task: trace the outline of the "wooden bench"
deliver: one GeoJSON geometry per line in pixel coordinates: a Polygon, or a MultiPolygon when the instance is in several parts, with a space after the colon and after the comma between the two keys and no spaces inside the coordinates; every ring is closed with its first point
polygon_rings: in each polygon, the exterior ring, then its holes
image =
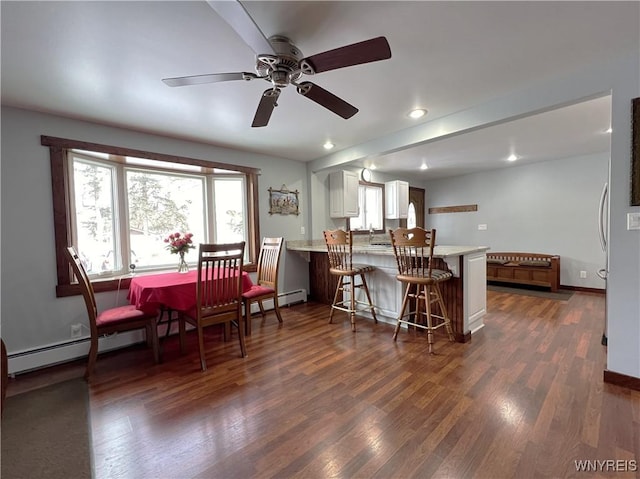
{"type": "Polygon", "coordinates": [[[560,283],[560,256],[547,254],[533,253],[503,252],[487,253],[487,281],[547,287],[553,292],[558,290],[560,283]]]}

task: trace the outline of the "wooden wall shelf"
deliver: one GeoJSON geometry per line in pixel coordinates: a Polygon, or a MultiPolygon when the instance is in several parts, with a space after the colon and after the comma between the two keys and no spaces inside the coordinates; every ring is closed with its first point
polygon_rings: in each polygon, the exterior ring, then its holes
{"type": "Polygon", "coordinates": [[[429,208],[428,211],[429,214],[452,213],[465,212],[478,211],[477,203],[472,205],[463,205],[453,206],[437,207],[429,208]]]}

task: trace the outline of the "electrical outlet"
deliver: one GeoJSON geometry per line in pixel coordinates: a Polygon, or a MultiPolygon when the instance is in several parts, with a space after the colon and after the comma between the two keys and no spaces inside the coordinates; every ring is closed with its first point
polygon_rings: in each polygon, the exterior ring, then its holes
{"type": "Polygon", "coordinates": [[[587,278],[587,272],[583,270],[581,271],[580,272],[580,278],[587,278]]]}
{"type": "Polygon", "coordinates": [[[305,235],[305,228],[306,227],[302,226],[300,228],[300,233],[301,235],[305,235]]]}
{"type": "Polygon", "coordinates": [[[71,339],[73,339],[80,338],[82,334],[82,326],[80,323],[76,324],[71,325],[71,339]]]}
{"type": "Polygon", "coordinates": [[[487,224],[478,224],[478,230],[484,231],[487,230],[487,224]]]}

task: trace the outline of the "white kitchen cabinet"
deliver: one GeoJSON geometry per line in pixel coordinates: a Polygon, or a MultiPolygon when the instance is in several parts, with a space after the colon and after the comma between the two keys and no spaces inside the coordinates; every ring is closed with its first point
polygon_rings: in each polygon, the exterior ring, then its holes
{"type": "Polygon", "coordinates": [[[330,173],[329,178],[330,200],[330,218],[358,217],[358,194],[359,182],[358,173],[344,170],[330,173]]]}
{"type": "Polygon", "coordinates": [[[463,298],[465,325],[472,334],[484,327],[483,318],[486,314],[486,252],[464,255],[464,266],[465,272],[463,280],[464,300],[463,298]]]}
{"type": "Polygon", "coordinates": [[[409,193],[409,183],[405,181],[395,180],[389,182],[385,182],[385,218],[390,219],[406,219],[408,215],[409,193]]]}

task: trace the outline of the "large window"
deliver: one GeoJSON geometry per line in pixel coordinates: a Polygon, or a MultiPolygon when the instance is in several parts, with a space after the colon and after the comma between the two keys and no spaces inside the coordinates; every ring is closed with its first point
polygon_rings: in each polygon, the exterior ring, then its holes
{"type": "MultiPolygon", "coordinates": [[[[136,271],[166,270],[174,267],[178,260],[167,251],[165,240],[173,232],[192,233],[195,244],[247,241],[245,264],[248,270],[255,268],[258,236],[256,198],[257,184],[257,170],[210,162],[83,143],[74,148],[74,141],[43,137],[42,142],[51,148],[52,175],[54,190],[54,214],[56,218],[56,241],[58,265],[58,295],[73,294],[69,269],[60,253],[68,244],[76,247],[87,270],[102,290],[110,289],[109,278],[123,288],[120,278],[134,266],[136,271]]],[[[188,262],[197,262],[197,253],[187,255],[188,262]]]]}

